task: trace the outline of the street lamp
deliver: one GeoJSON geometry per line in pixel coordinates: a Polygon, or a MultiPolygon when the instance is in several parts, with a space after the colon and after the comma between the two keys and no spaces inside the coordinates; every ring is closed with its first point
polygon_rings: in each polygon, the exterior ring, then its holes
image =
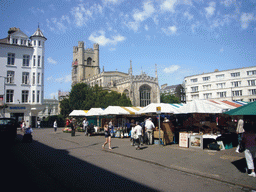
{"type": "Polygon", "coordinates": [[[5,106],[6,102],[5,95],[5,88],[6,82],[5,84],[5,79],[7,79],[7,77],[1,76],[0,77],[2,77],[4,80],[4,86],[3,99],[3,104],[4,102],[3,107],[3,117],[5,117],[5,106]]]}

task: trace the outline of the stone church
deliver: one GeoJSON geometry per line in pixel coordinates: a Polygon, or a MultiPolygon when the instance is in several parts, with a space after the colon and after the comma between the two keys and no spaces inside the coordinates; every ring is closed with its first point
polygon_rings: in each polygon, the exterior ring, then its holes
{"type": "Polygon", "coordinates": [[[155,71],[155,77],[151,77],[142,72],[140,75],[133,75],[132,64],[130,60],[130,67],[127,73],[116,71],[104,71],[104,66],[102,72],[100,71],[99,62],[99,45],[94,43],[93,48],[89,48],[85,49],[84,41],[78,41],[78,46],[74,46],[73,49],[72,75],[72,85],[82,82],[87,84],[93,86],[97,84],[107,90],[111,90],[116,91],[120,93],[126,94],[126,96],[130,98],[133,106],[145,106],[151,103],[160,103],[160,90],[158,82],[157,69],[155,71]]]}

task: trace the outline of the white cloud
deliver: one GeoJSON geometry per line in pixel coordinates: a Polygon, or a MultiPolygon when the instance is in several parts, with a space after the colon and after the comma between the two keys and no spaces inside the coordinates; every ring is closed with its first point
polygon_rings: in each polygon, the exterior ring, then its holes
{"type": "Polygon", "coordinates": [[[241,27],[244,29],[246,29],[249,25],[249,23],[255,20],[256,20],[256,16],[255,18],[253,13],[243,13],[240,18],[241,23],[241,27]]]}
{"type": "Polygon", "coordinates": [[[48,63],[56,65],[57,63],[57,61],[56,61],[50,57],[47,58],[48,63]]]}
{"type": "Polygon", "coordinates": [[[105,4],[109,4],[107,3],[112,4],[116,4],[120,2],[120,0],[103,0],[101,1],[105,4]]]}
{"type": "Polygon", "coordinates": [[[141,22],[150,17],[155,11],[153,4],[151,2],[148,2],[144,3],[143,7],[143,11],[139,12],[141,11],[135,10],[135,13],[133,15],[134,20],[140,22],[141,22]]]}
{"type": "Polygon", "coordinates": [[[174,12],[176,11],[173,9],[175,9],[175,5],[177,2],[177,0],[166,0],[160,5],[160,9],[163,11],[167,11],[174,12]]]}
{"type": "Polygon", "coordinates": [[[125,41],[126,37],[119,35],[120,34],[113,36],[110,37],[112,38],[107,38],[105,35],[105,31],[101,30],[97,32],[100,34],[95,33],[91,34],[88,39],[93,42],[96,43],[97,43],[102,46],[108,45],[109,44],[111,45],[115,45],[119,42],[125,41]]]}
{"type": "Polygon", "coordinates": [[[49,27],[51,31],[56,31],[56,30],[61,32],[65,32],[66,31],[68,27],[71,23],[69,16],[65,15],[61,15],[63,16],[59,19],[55,18],[51,18],[51,20],[48,19],[46,20],[47,22],[48,29],[49,27]]]}
{"type": "Polygon", "coordinates": [[[145,25],[145,30],[148,31],[149,29],[148,25],[145,25]]]}
{"type": "Polygon", "coordinates": [[[191,15],[187,10],[184,14],[184,16],[188,18],[188,20],[189,20],[193,19],[193,15],[191,15]]]}
{"type": "Polygon", "coordinates": [[[227,7],[231,5],[236,3],[236,0],[225,0],[220,2],[222,3],[220,4],[223,4],[227,7]]]}
{"type": "Polygon", "coordinates": [[[169,26],[167,29],[163,28],[161,28],[163,32],[167,35],[172,35],[176,34],[177,30],[177,27],[175,26],[169,26]]]}
{"type": "Polygon", "coordinates": [[[66,76],[55,79],[55,82],[61,83],[65,82],[63,83],[71,82],[71,75],[66,75],[66,76]]]}
{"type": "Polygon", "coordinates": [[[164,72],[167,73],[173,73],[179,69],[181,67],[178,65],[172,65],[164,69],[164,72]]]}
{"type": "Polygon", "coordinates": [[[209,5],[209,7],[205,8],[206,14],[207,17],[211,17],[214,13],[215,11],[216,3],[214,2],[210,2],[209,5]]]}

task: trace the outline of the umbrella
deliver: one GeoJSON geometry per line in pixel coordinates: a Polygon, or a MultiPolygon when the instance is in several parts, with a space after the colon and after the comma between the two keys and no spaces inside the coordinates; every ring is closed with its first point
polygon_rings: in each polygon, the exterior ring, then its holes
{"type": "Polygon", "coordinates": [[[71,116],[86,116],[86,113],[89,111],[87,110],[74,110],[68,115],[71,116]]]}
{"type": "Polygon", "coordinates": [[[220,106],[211,102],[204,100],[194,100],[190,102],[189,102],[185,105],[179,108],[179,112],[177,114],[197,113],[222,113],[225,109],[226,111],[226,107],[220,106]]]}
{"type": "Polygon", "coordinates": [[[249,103],[247,104],[242,106],[235,109],[233,109],[224,113],[224,114],[233,115],[256,115],[256,101],[255,101],[251,103],[249,103]]]}
{"type": "Polygon", "coordinates": [[[97,116],[101,115],[101,114],[103,111],[103,109],[99,108],[91,108],[86,114],[86,116],[97,116]]]}
{"type": "Polygon", "coordinates": [[[157,113],[157,107],[161,107],[161,113],[173,113],[178,112],[178,108],[170,104],[164,103],[152,103],[148,105],[136,113],[138,114],[153,113],[157,113]]]}

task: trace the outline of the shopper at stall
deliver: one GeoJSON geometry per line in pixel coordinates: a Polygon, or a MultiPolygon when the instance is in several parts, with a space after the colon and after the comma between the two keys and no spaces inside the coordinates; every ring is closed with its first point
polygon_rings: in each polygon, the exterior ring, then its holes
{"type": "Polygon", "coordinates": [[[136,139],[134,139],[136,147],[136,151],[138,148],[139,150],[141,146],[142,132],[142,127],[140,126],[138,121],[136,121],[136,126],[134,128],[133,133],[135,134],[133,134],[136,139]]]}
{"type": "Polygon", "coordinates": [[[55,134],[57,130],[57,120],[55,120],[53,124],[54,130],[55,134]]]}
{"type": "Polygon", "coordinates": [[[242,139],[242,136],[245,131],[243,127],[244,127],[244,123],[243,119],[239,119],[237,126],[236,132],[238,135],[238,145],[236,149],[236,152],[239,153],[239,145],[242,139]]]}
{"type": "Polygon", "coordinates": [[[245,127],[245,132],[243,134],[242,141],[245,145],[245,151],[244,151],[248,169],[251,170],[251,173],[247,175],[254,177],[256,177],[255,170],[254,162],[254,157],[256,154],[256,134],[253,126],[249,124],[246,124],[245,127]]]}
{"type": "Polygon", "coordinates": [[[104,126],[105,139],[107,140],[105,142],[102,146],[102,148],[105,149],[105,145],[108,144],[109,144],[109,150],[112,150],[111,145],[111,138],[110,129],[108,123],[105,123],[104,126]]]}
{"type": "Polygon", "coordinates": [[[145,127],[147,136],[148,144],[148,145],[152,145],[153,143],[153,130],[155,127],[153,123],[151,118],[149,118],[146,120],[145,127]]]}
{"type": "Polygon", "coordinates": [[[88,135],[88,129],[89,121],[88,123],[87,118],[84,118],[82,125],[83,123],[83,129],[85,132],[85,136],[88,135]]]}

